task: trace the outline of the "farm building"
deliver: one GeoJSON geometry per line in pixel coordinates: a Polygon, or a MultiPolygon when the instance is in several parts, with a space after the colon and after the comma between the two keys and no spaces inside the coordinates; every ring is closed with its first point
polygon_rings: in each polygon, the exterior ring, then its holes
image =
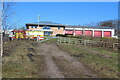
{"type": "Polygon", "coordinates": [[[34,30],[39,30],[43,31],[45,36],[47,35],[50,36],[55,36],[57,34],[64,34],[65,26],[65,25],[55,23],[49,22],[40,22],[39,24],[37,23],[38,24],[30,23],[26,24],[26,27],[29,31],[34,30]]]}
{"type": "Polygon", "coordinates": [[[83,36],[81,35],[87,36],[100,37],[115,37],[115,29],[108,28],[104,27],[71,27],[67,26],[66,28],[65,26],[65,34],[68,35],[66,34],[74,35],[83,36]]]}

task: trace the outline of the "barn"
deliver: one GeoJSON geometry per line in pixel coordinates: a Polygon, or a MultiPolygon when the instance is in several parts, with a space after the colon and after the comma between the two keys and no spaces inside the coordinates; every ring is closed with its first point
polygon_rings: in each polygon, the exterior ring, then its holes
{"type": "Polygon", "coordinates": [[[99,26],[95,27],[72,27],[66,26],[65,29],[65,34],[67,35],[71,34],[70,35],[80,36],[84,36],[82,35],[87,36],[100,37],[115,37],[115,29],[113,29],[106,27],[97,27],[99,26]]]}

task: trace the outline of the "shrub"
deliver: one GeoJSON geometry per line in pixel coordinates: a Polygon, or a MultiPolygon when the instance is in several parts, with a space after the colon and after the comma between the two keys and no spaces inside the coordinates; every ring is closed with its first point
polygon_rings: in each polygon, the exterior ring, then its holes
{"type": "Polygon", "coordinates": [[[61,34],[57,34],[56,37],[66,37],[66,35],[61,34]]]}

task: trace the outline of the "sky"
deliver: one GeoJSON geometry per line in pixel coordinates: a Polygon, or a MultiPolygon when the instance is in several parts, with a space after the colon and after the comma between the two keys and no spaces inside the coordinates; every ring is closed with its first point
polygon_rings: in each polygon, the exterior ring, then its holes
{"type": "Polygon", "coordinates": [[[12,5],[12,10],[15,14],[16,15],[12,15],[10,19],[11,19],[11,21],[15,23],[17,22],[18,27],[25,27],[25,24],[28,23],[36,23],[38,20],[38,13],[40,16],[40,21],[49,21],[62,24],[73,25],[82,25],[96,23],[102,21],[109,20],[118,19],[118,2],[15,2],[13,6],[12,5]]]}

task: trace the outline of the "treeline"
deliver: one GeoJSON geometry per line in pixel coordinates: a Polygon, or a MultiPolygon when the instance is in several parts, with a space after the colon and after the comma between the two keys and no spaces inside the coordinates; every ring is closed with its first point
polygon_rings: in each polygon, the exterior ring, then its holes
{"type": "Polygon", "coordinates": [[[106,27],[113,28],[117,28],[120,22],[118,19],[113,19],[115,20],[108,20],[102,21],[95,23],[86,24],[82,25],[69,25],[67,26],[74,27],[106,27]]]}

